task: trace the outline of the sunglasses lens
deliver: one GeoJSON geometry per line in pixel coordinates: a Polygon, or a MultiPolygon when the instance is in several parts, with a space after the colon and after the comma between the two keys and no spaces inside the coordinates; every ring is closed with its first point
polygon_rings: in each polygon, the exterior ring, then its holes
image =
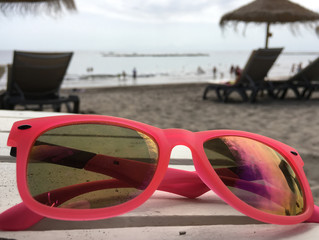
{"type": "Polygon", "coordinates": [[[283,156],[273,149],[260,142],[242,137],[228,136],[209,140],[204,143],[204,148],[206,155],[215,171],[223,182],[229,189],[230,191],[245,203],[262,211],[277,215],[297,215],[302,213],[304,208],[303,192],[302,192],[299,181],[294,171],[287,162],[283,156]]]}
{"type": "Polygon", "coordinates": [[[158,147],[152,138],[141,132],[123,127],[99,124],[79,124],[59,127],[48,131],[39,136],[34,143],[29,154],[27,169],[27,181],[30,193],[37,201],[50,207],[73,208],[77,209],[100,208],[119,205],[137,197],[149,185],[155,173],[158,161],[158,147]]]}

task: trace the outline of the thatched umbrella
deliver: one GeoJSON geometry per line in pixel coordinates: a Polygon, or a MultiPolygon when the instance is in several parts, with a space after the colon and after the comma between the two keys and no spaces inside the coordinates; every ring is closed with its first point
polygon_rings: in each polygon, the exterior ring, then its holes
{"type": "Polygon", "coordinates": [[[296,24],[301,23],[311,27],[314,22],[319,21],[319,14],[287,0],[256,0],[222,16],[220,21],[220,25],[223,29],[227,23],[233,23],[235,27],[239,22],[251,23],[249,22],[258,23],[266,23],[266,40],[265,47],[268,48],[268,39],[271,35],[270,31],[270,24],[283,24],[287,23],[291,24],[291,30],[294,31],[294,27],[297,28],[296,24]]]}
{"type": "Polygon", "coordinates": [[[49,14],[56,14],[62,12],[64,8],[69,11],[76,11],[76,6],[74,2],[74,0],[0,0],[0,12],[1,12],[5,15],[7,15],[13,12],[17,12],[21,15],[30,14],[40,14],[44,13],[49,14]]]}

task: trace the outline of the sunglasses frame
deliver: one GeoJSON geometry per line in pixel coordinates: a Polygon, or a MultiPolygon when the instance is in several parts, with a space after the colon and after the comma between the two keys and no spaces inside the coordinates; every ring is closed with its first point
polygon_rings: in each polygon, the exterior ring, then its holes
{"type": "Polygon", "coordinates": [[[184,145],[190,149],[192,153],[194,165],[199,178],[212,190],[227,203],[234,208],[246,215],[257,220],[269,223],[286,225],[299,223],[305,221],[310,218],[314,211],[314,204],[312,194],[307,179],[303,170],[304,163],[296,150],[287,145],[267,137],[247,132],[232,130],[214,130],[199,132],[193,132],[181,129],[162,129],[138,122],[126,119],[106,116],[90,115],[65,115],[59,116],[30,119],[14,122],[8,140],[8,146],[17,148],[17,183],[19,192],[25,206],[30,210],[38,215],[61,220],[95,220],[108,218],[123,214],[136,208],[145,202],[157,190],[163,179],[168,168],[171,152],[174,147],[178,145],[184,145]],[[31,148],[38,137],[45,132],[51,129],[68,125],[81,124],[86,124],[88,123],[113,125],[128,128],[141,132],[151,137],[158,146],[159,152],[158,164],[155,174],[148,187],[139,195],[133,199],[119,205],[115,206],[97,209],[77,209],[51,208],[36,201],[29,192],[27,184],[27,159],[31,148]],[[241,200],[231,192],[219,177],[209,162],[205,153],[203,145],[206,141],[216,137],[235,136],[248,138],[269,146],[283,156],[292,168],[298,177],[304,196],[304,210],[302,214],[295,216],[283,216],[266,213],[251,206],[241,200]]]}

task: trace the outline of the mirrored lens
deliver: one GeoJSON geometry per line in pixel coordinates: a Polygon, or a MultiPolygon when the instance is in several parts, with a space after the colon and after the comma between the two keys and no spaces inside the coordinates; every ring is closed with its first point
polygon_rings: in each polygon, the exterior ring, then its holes
{"type": "Polygon", "coordinates": [[[303,213],[304,205],[303,193],[301,189],[299,181],[295,173],[283,156],[273,149],[264,144],[257,141],[242,137],[228,136],[209,140],[204,143],[204,150],[213,168],[227,187],[239,198],[246,203],[260,210],[277,215],[297,215],[303,213]]]}
{"type": "Polygon", "coordinates": [[[53,207],[84,209],[114,206],[128,201],[139,195],[150,183],[155,173],[158,161],[158,147],[152,138],[141,132],[126,128],[117,126],[98,124],[79,124],[59,127],[46,132],[37,138],[32,147],[28,158],[27,173],[27,181],[30,193],[40,203],[53,207]]]}

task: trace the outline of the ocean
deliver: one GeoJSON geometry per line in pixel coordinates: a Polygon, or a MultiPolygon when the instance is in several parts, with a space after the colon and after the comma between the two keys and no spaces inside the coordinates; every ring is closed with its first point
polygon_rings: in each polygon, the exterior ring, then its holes
{"type": "MultiPolygon", "coordinates": [[[[206,82],[210,80],[223,81],[231,80],[235,77],[230,74],[230,66],[237,66],[243,68],[250,55],[251,51],[221,52],[223,51],[192,53],[169,53],[165,54],[151,53],[119,53],[99,51],[75,51],[62,86],[64,88],[110,87],[115,86],[145,85],[179,83],[183,83],[206,82]],[[136,69],[137,75],[136,79],[132,78],[133,69],[136,69]],[[214,66],[216,69],[216,75],[212,74],[214,66]]],[[[311,61],[318,57],[319,53],[283,52],[279,57],[267,76],[270,78],[280,78],[294,74],[291,70],[293,64],[296,66],[300,64],[304,67],[311,61]]],[[[13,55],[13,51],[0,51],[0,65],[4,65],[12,63],[13,55]]],[[[0,78],[0,89],[5,89],[6,83],[6,73],[0,78]]]]}

